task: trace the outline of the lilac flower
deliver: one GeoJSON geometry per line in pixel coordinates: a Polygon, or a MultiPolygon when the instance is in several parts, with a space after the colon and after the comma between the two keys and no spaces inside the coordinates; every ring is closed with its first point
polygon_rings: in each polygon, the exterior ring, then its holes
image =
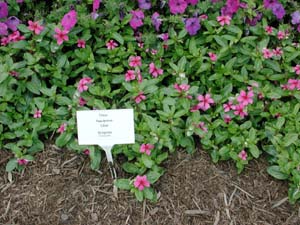
{"type": "Polygon", "coordinates": [[[300,24],[300,12],[299,11],[295,11],[295,12],[291,14],[292,20],[291,22],[293,25],[300,24]]]}
{"type": "Polygon", "coordinates": [[[12,16],[8,18],[5,23],[10,30],[15,31],[17,30],[17,26],[20,24],[20,20],[16,17],[14,16],[12,16]]]}
{"type": "Polygon", "coordinates": [[[1,22],[0,23],[0,36],[4,36],[8,34],[8,28],[6,24],[1,22]]]}
{"type": "Polygon", "coordinates": [[[275,4],[274,3],[271,7],[273,8],[271,8],[273,13],[277,18],[278,19],[282,19],[284,17],[285,13],[285,11],[283,5],[279,3],[275,4]]]}
{"type": "Polygon", "coordinates": [[[151,18],[153,26],[154,26],[156,31],[159,31],[159,27],[160,27],[162,22],[161,22],[162,20],[158,17],[160,16],[159,13],[155,12],[155,14],[154,12],[151,18]]]}
{"type": "Polygon", "coordinates": [[[6,2],[0,2],[0,19],[3,18],[7,17],[8,15],[8,6],[6,2]]]}
{"type": "Polygon", "coordinates": [[[185,27],[189,34],[191,35],[195,35],[198,31],[200,29],[200,25],[199,18],[195,17],[196,18],[189,18],[185,20],[185,27]]]}
{"type": "Polygon", "coordinates": [[[169,0],[169,4],[170,12],[173,14],[180,14],[184,13],[187,6],[187,2],[184,0],[169,0]]]}
{"type": "Polygon", "coordinates": [[[138,0],[139,8],[148,10],[149,9],[151,8],[151,1],[149,0],[138,0]]]}

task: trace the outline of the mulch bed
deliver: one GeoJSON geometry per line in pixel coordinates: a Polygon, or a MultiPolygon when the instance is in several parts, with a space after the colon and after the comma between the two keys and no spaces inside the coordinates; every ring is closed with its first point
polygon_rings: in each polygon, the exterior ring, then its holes
{"type": "MultiPolygon", "coordinates": [[[[13,173],[11,177],[5,171],[5,163],[0,164],[0,224],[11,225],[46,225],[65,224],[76,225],[83,224],[90,225],[94,224],[133,225],[228,225],[300,225],[300,210],[299,205],[291,205],[287,199],[288,183],[275,180],[266,173],[267,164],[263,158],[250,163],[242,174],[238,175],[232,162],[224,162],[216,165],[212,163],[207,153],[197,149],[195,154],[191,156],[180,150],[172,156],[165,164],[167,170],[165,174],[155,186],[159,193],[160,197],[157,203],[144,202],[138,203],[130,192],[118,190],[118,199],[113,196],[112,181],[105,158],[102,163],[101,170],[97,172],[90,170],[87,157],[77,155],[67,151],[57,150],[49,145],[46,150],[38,155],[36,161],[32,163],[21,173],[13,173]]],[[[128,177],[117,164],[118,177],[128,177]]],[[[0,161],[9,155],[4,151],[0,151],[0,161]]]]}

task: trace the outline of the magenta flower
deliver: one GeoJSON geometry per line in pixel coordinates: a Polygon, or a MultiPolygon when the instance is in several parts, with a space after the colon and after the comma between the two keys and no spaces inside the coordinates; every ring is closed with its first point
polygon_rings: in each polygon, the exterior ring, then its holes
{"type": "Polygon", "coordinates": [[[190,35],[196,35],[201,26],[200,27],[200,22],[198,17],[193,17],[195,18],[189,18],[185,20],[185,28],[190,35]]]}
{"type": "Polygon", "coordinates": [[[227,16],[219,16],[218,15],[217,20],[221,26],[224,26],[226,23],[226,25],[230,25],[231,19],[231,17],[226,15],[227,16]]]}
{"type": "Polygon", "coordinates": [[[138,104],[142,101],[146,99],[146,97],[143,92],[139,92],[139,94],[135,97],[134,98],[134,102],[135,100],[136,104],[138,104]]]}
{"type": "Polygon", "coordinates": [[[189,90],[190,86],[191,85],[185,84],[181,84],[179,85],[176,83],[175,82],[174,87],[179,93],[186,92],[189,90]]]}
{"type": "Polygon", "coordinates": [[[204,95],[199,95],[197,98],[199,102],[197,105],[199,108],[200,109],[204,111],[208,110],[211,106],[209,105],[214,104],[214,100],[211,98],[210,94],[206,94],[204,95]]]}
{"type": "Polygon", "coordinates": [[[80,93],[84,91],[87,91],[88,89],[88,85],[92,83],[92,79],[89,77],[85,77],[80,80],[77,88],[80,93]]]}
{"type": "Polygon", "coordinates": [[[147,10],[151,8],[151,1],[149,0],[138,0],[139,8],[147,10]]]}
{"type": "Polygon", "coordinates": [[[57,41],[57,44],[60,45],[65,41],[68,41],[69,40],[68,35],[67,35],[69,31],[67,30],[60,30],[60,29],[56,27],[55,29],[55,33],[56,33],[54,36],[54,37],[57,41]]]}
{"type": "Polygon", "coordinates": [[[156,32],[157,30],[158,32],[161,25],[162,21],[159,17],[160,15],[158,14],[160,13],[154,12],[151,18],[152,23],[155,28],[156,32]]]}
{"type": "Polygon", "coordinates": [[[245,111],[244,110],[245,106],[242,104],[238,104],[240,105],[235,105],[233,109],[235,110],[234,113],[235,115],[239,115],[242,119],[243,118],[249,114],[245,111]]]}
{"type": "Polygon", "coordinates": [[[197,127],[201,129],[202,131],[207,132],[208,132],[208,131],[207,127],[206,127],[204,122],[200,122],[197,127]]]}
{"type": "Polygon", "coordinates": [[[270,50],[266,48],[264,48],[262,49],[263,57],[266,59],[268,59],[272,57],[273,56],[273,52],[270,50]]]}
{"type": "Polygon", "coordinates": [[[170,12],[173,14],[183,14],[185,11],[187,7],[187,2],[184,0],[169,0],[169,4],[170,12]]]}
{"type": "Polygon", "coordinates": [[[128,70],[125,75],[125,81],[128,81],[135,80],[136,77],[135,72],[134,70],[128,70]]]}
{"type": "Polygon", "coordinates": [[[98,10],[100,6],[101,0],[93,0],[93,11],[94,13],[98,10]]]}
{"type": "Polygon", "coordinates": [[[209,52],[208,54],[210,58],[211,61],[213,62],[217,61],[217,55],[215,53],[209,52]]]}
{"type": "Polygon", "coordinates": [[[271,9],[271,8],[273,5],[278,3],[278,0],[264,0],[263,3],[265,8],[270,9],[271,9]]]}
{"type": "Polygon", "coordinates": [[[62,124],[61,124],[57,131],[57,132],[61,134],[65,132],[66,130],[67,125],[68,124],[64,123],[62,124]]]}
{"type": "Polygon", "coordinates": [[[242,150],[238,155],[239,158],[244,161],[247,160],[247,152],[244,150],[242,150]]]}
{"type": "Polygon", "coordinates": [[[130,63],[129,61],[129,66],[133,67],[137,67],[142,65],[141,61],[141,57],[139,56],[130,56],[129,59],[130,63]]]}
{"type": "Polygon", "coordinates": [[[29,160],[25,159],[18,159],[17,161],[18,165],[23,166],[27,165],[29,162],[29,160]]]}
{"type": "Polygon", "coordinates": [[[294,67],[293,68],[294,72],[298,75],[300,74],[300,65],[298,64],[294,67]]]}
{"type": "Polygon", "coordinates": [[[273,30],[273,27],[269,26],[267,26],[266,25],[265,30],[267,33],[268,34],[272,34],[273,30]]]}
{"type": "Polygon", "coordinates": [[[163,40],[163,41],[167,41],[169,38],[169,34],[168,33],[164,33],[157,36],[163,40]]]}
{"type": "Polygon", "coordinates": [[[0,19],[4,18],[8,16],[8,6],[6,2],[0,2],[0,19]]]}
{"type": "Polygon", "coordinates": [[[154,148],[154,145],[150,144],[142,144],[140,147],[140,152],[142,153],[146,153],[144,154],[150,155],[151,154],[151,150],[155,149],[154,148]]]}
{"type": "Polygon", "coordinates": [[[17,26],[20,24],[20,20],[16,17],[14,16],[12,16],[8,18],[5,22],[5,23],[7,26],[11,31],[15,31],[17,30],[17,26]]]}
{"type": "Polygon", "coordinates": [[[153,77],[155,78],[158,77],[158,76],[163,74],[163,70],[159,68],[157,68],[153,62],[149,64],[149,72],[152,76],[153,77]]]}
{"type": "Polygon", "coordinates": [[[77,42],[77,47],[81,48],[85,48],[86,44],[85,40],[83,39],[78,39],[77,42]]]}
{"type": "Polygon", "coordinates": [[[84,155],[90,155],[90,150],[89,149],[85,149],[83,152],[84,155]]]}
{"type": "Polygon", "coordinates": [[[65,14],[61,21],[61,24],[64,29],[64,30],[69,31],[76,25],[77,21],[77,14],[75,10],[71,10],[66,14],[65,14]]]}
{"type": "Polygon", "coordinates": [[[198,4],[198,0],[186,0],[187,4],[195,5],[198,4]]]}
{"type": "Polygon", "coordinates": [[[106,44],[107,49],[110,50],[111,50],[117,47],[119,45],[113,40],[109,40],[106,44]]]}
{"type": "Polygon", "coordinates": [[[13,77],[17,78],[19,75],[19,73],[15,71],[10,71],[9,74],[13,77]]]}
{"type": "Polygon", "coordinates": [[[41,118],[42,116],[42,110],[38,109],[36,109],[33,116],[35,118],[41,118]]]}
{"type": "Polygon", "coordinates": [[[227,0],[226,3],[226,4],[221,10],[222,17],[223,16],[227,16],[232,17],[234,13],[236,13],[238,10],[240,6],[240,1],[238,0],[227,0]]]}
{"type": "Polygon", "coordinates": [[[139,189],[141,191],[146,187],[150,187],[150,183],[147,179],[146,175],[142,176],[140,176],[138,175],[135,180],[134,183],[135,188],[139,189]]]}
{"type": "Polygon", "coordinates": [[[28,25],[28,29],[31,31],[32,31],[37,35],[38,35],[43,31],[44,27],[39,24],[39,22],[34,22],[30,20],[28,22],[29,27],[28,25]]]}
{"type": "Polygon", "coordinates": [[[253,95],[254,97],[253,91],[249,91],[248,94],[246,91],[242,90],[237,98],[237,102],[238,101],[240,105],[247,106],[248,104],[252,104],[253,102],[253,95]]]}
{"type": "Polygon", "coordinates": [[[2,22],[0,22],[0,36],[4,36],[8,34],[8,28],[6,24],[2,22]]]}
{"type": "Polygon", "coordinates": [[[80,97],[79,98],[79,104],[80,106],[84,106],[87,102],[84,98],[80,97]]]}
{"type": "Polygon", "coordinates": [[[135,30],[139,27],[141,27],[143,24],[144,15],[143,11],[139,10],[133,10],[131,11],[132,17],[129,23],[131,27],[135,30]]]}
{"type": "Polygon", "coordinates": [[[229,112],[232,108],[233,110],[233,105],[232,101],[228,101],[230,102],[223,104],[224,113],[225,112],[229,112]]]}

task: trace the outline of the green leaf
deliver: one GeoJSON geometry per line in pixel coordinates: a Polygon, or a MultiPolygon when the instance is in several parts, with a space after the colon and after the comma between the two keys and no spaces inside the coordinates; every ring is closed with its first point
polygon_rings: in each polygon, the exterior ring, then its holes
{"type": "Polygon", "coordinates": [[[122,36],[118,33],[114,32],[112,35],[112,38],[116,40],[117,41],[122,45],[124,44],[124,40],[122,36]]]}
{"type": "Polygon", "coordinates": [[[151,157],[145,154],[143,154],[141,158],[141,159],[143,163],[147,168],[151,168],[152,167],[154,163],[152,159],[151,161],[151,157]]]}
{"type": "Polygon", "coordinates": [[[160,173],[157,171],[149,171],[146,176],[147,176],[148,181],[152,184],[156,182],[162,175],[162,173],[160,173]]]}
{"type": "Polygon", "coordinates": [[[70,140],[72,138],[72,134],[70,133],[65,132],[60,135],[59,136],[56,140],[55,142],[56,146],[61,147],[65,146],[70,140]]]}
{"type": "Polygon", "coordinates": [[[138,166],[134,164],[129,162],[126,162],[122,164],[122,168],[128,173],[134,174],[138,174],[139,172],[139,168],[138,166]]]}
{"type": "Polygon", "coordinates": [[[260,152],[257,146],[253,144],[252,143],[249,147],[250,152],[254,158],[258,158],[260,154],[260,152]]]}
{"type": "Polygon", "coordinates": [[[136,189],[134,190],[136,199],[141,202],[143,201],[143,192],[138,190],[139,189],[136,189]]]}
{"type": "Polygon", "coordinates": [[[270,68],[277,72],[281,72],[281,70],[280,66],[278,62],[273,60],[265,60],[264,63],[270,68]]]}
{"type": "Polygon", "coordinates": [[[159,164],[168,158],[168,152],[165,152],[161,154],[156,157],[156,163],[159,164]]]}
{"type": "Polygon", "coordinates": [[[298,134],[296,133],[289,133],[284,137],[283,142],[283,144],[286,148],[287,147],[294,143],[298,140],[298,134]]]}
{"type": "Polygon", "coordinates": [[[144,196],[145,198],[150,200],[151,201],[156,201],[157,199],[157,197],[155,191],[154,192],[153,188],[144,188],[143,192],[144,194],[144,196]]]}
{"type": "Polygon", "coordinates": [[[130,180],[128,179],[117,179],[115,182],[115,184],[118,188],[126,190],[130,190],[131,186],[130,185],[130,180]]]}
{"type": "Polygon", "coordinates": [[[271,166],[267,168],[267,172],[272,176],[277,179],[281,180],[285,180],[288,179],[288,175],[281,172],[280,167],[275,165],[273,166],[271,166]]]}
{"type": "Polygon", "coordinates": [[[101,153],[99,149],[98,148],[94,149],[96,148],[90,148],[90,156],[89,154],[91,161],[91,169],[94,170],[98,170],[100,166],[101,159],[102,157],[101,158],[101,153]]]}
{"type": "Polygon", "coordinates": [[[18,165],[17,160],[18,159],[12,158],[14,159],[10,159],[8,163],[6,165],[6,171],[9,172],[13,171],[17,166],[18,165]]]}

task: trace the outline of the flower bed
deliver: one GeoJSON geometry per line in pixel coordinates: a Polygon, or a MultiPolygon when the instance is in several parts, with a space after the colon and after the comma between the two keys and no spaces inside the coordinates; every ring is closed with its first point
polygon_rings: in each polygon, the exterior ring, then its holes
{"type": "Polygon", "coordinates": [[[136,145],[115,146],[113,153],[125,155],[127,160],[122,166],[125,171],[134,175],[129,179],[119,179],[115,184],[121,188],[131,190],[140,201],[145,198],[156,201],[156,194],[151,185],[157,181],[164,171],[160,164],[178,148],[183,148],[192,153],[198,143],[209,152],[214,162],[232,159],[240,173],[249,161],[260,156],[263,152],[267,154],[270,165],[267,172],[278,179],[286,179],[290,181],[289,197],[292,203],[300,198],[299,152],[298,148],[300,83],[297,78],[300,72],[298,33],[300,21],[299,5],[292,1],[286,3],[275,0],[251,1],[228,0],[224,2],[215,0],[123,1],[71,1],[43,2],[10,0],[0,3],[0,33],[1,37],[0,80],[0,147],[11,151],[16,156],[7,163],[6,171],[20,170],[32,160],[35,153],[43,150],[45,140],[55,140],[56,147],[70,149],[90,156],[92,169],[98,169],[101,159],[101,150],[96,147],[78,145],[77,140],[75,114],[77,110],[96,109],[135,108],[136,145]]]}

